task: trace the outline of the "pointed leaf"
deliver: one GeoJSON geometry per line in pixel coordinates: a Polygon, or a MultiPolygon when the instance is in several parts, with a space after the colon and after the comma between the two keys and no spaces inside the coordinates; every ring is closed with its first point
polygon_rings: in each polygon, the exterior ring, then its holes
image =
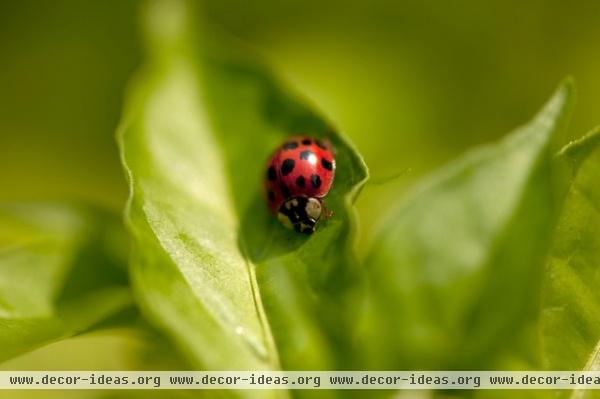
{"type": "Polygon", "coordinates": [[[561,153],[561,157],[575,164],[576,168],[555,235],[547,266],[542,301],[541,333],[545,365],[548,369],[559,370],[598,370],[598,348],[600,337],[600,249],[600,129],[567,146],[561,153]]]}
{"type": "Polygon", "coordinates": [[[146,314],[172,338],[196,366],[211,369],[259,369],[298,368],[335,368],[336,354],[331,348],[332,340],[344,331],[342,314],[335,305],[350,298],[355,263],[350,255],[351,223],[350,205],[367,173],[361,159],[342,137],[332,131],[322,118],[281,89],[273,78],[238,44],[221,38],[203,24],[189,2],[161,1],[152,3],[145,16],[150,59],[135,83],[119,136],[123,160],[132,187],[127,220],[136,242],[135,255],[131,264],[134,286],[146,314]],[[335,213],[313,236],[308,237],[286,229],[269,213],[261,193],[267,157],[286,137],[300,133],[330,138],[337,150],[338,174],[326,205],[335,213]]]}
{"type": "Polygon", "coordinates": [[[410,197],[393,210],[385,220],[367,260],[373,294],[371,304],[374,316],[368,320],[372,330],[381,333],[386,339],[369,341],[379,344],[372,350],[379,355],[372,360],[377,367],[390,367],[442,369],[464,369],[486,367],[479,363],[501,349],[531,315],[535,309],[542,262],[555,214],[560,202],[560,175],[551,161],[555,138],[563,130],[571,102],[571,86],[569,82],[562,86],[535,119],[498,143],[471,151],[418,186],[410,197]]]}
{"type": "Polygon", "coordinates": [[[88,330],[102,321],[131,306],[132,302],[126,279],[126,274],[118,255],[121,235],[116,221],[102,214],[97,216],[88,211],[68,206],[44,204],[5,204],[0,207],[0,362],[53,341],[72,336],[88,330]]]}

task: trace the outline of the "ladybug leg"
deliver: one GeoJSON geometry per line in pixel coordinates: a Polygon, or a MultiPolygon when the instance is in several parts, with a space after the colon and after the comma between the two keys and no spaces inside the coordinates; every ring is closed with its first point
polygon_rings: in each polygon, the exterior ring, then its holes
{"type": "Polygon", "coordinates": [[[324,219],[328,219],[334,216],[334,211],[327,208],[326,204],[323,201],[322,203],[323,211],[323,215],[324,219]]]}

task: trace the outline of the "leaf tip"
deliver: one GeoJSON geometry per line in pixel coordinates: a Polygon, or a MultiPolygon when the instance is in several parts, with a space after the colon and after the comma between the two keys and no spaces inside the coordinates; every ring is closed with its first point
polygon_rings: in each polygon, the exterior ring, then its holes
{"type": "Polygon", "coordinates": [[[570,90],[574,90],[575,88],[575,80],[573,76],[571,75],[567,75],[562,81],[560,85],[562,87],[564,87],[570,90]]]}
{"type": "Polygon", "coordinates": [[[564,142],[568,125],[572,112],[575,100],[575,85],[574,80],[571,76],[567,76],[559,85],[550,99],[536,116],[535,119],[540,131],[545,132],[545,136],[551,140],[553,149],[556,150],[559,143],[564,142]]]}
{"type": "Polygon", "coordinates": [[[582,162],[600,143],[600,126],[597,126],[588,133],[577,139],[572,141],[563,147],[558,154],[559,156],[573,161],[578,164],[582,162]]]}
{"type": "Polygon", "coordinates": [[[575,100],[576,92],[576,87],[575,80],[570,74],[561,81],[552,99],[559,98],[561,102],[563,107],[565,107],[565,114],[569,115],[573,104],[575,100]]]}

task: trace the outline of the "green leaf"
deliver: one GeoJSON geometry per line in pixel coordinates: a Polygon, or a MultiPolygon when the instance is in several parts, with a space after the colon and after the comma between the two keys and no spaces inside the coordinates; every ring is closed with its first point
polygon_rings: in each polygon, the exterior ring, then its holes
{"type": "Polygon", "coordinates": [[[485,369],[482,359],[490,359],[512,340],[535,311],[542,263],[557,210],[560,204],[561,174],[552,160],[556,137],[563,131],[571,103],[571,83],[567,82],[557,92],[535,119],[498,143],[473,150],[424,181],[386,217],[366,261],[372,290],[370,305],[372,315],[367,318],[365,331],[374,367],[401,367],[405,369],[485,369]]]}
{"type": "Polygon", "coordinates": [[[546,267],[546,276],[544,282],[541,323],[541,334],[545,365],[548,369],[561,370],[599,370],[598,351],[600,339],[600,260],[600,131],[598,129],[583,138],[567,146],[561,153],[561,157],[574,164],[576,168],[555,235],[546,267]]]}
{"type": "Polygon", "coordinates": [[[0,362],[48,343],[86,331],[132,305],[122,255],[123,251],[122,242],[125,238],[116,220],[107,215],[67,206],[44,204],[5,204],[0,206],[0,362]]]}
{"type": "Polygon", "coordinates": [[[221,38],[203,24],[190,3],[178,1],[153,2],[145,14],[149,61],[133,86],[119,137],[124,165],[130,180],[131,196],[126,217],[136,243],[131,267],[134,286],[146,314],[175,341],[196,367],[211,369],[255,369],[334,368],[342,348],[331,344],[341,335],[346,336],[346,312],[338,310],[338,305],[351,300],[356,284],[356,264],[351,256],[351,203],[366,175],[365,167],[353,148],[318,115],[280,88],[273,78],[253,60],[239,44],[221,38]],[[261,194],[267,157],[286,137],[299,133],[329,138],[337,149],[338,175],[326,203],[335,215],[322,224],[310,238],[285,229],[269,213],[261,194]]]}

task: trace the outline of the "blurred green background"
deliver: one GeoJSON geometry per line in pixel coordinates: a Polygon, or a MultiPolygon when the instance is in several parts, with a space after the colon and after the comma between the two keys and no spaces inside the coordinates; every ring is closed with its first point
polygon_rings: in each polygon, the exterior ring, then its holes
{"type": "MultiPolygon", "coordinates": [[[[366,237],[383,204],[396,199],[414,180],[476,144],[496,139],[530,118],[565,75],[574,75],[578,89],[578,101],[569,136],[578,136],[600,120],[595,94],[600,92],[600,23],[600,1],[571,2],[549,0],[480,2],[472,0],[440,1],[333,1],[213,0],[204,2],[204,12],[212,22],[251,45],[279,75],[312,101],[354,141],[376,180],[401,173],[400,178],[384,185],[366,187],[358,202],[362,237],[366,237]]],[[[31,199],[82,201],[121,212],[127,190],[118,157],[114,136],[128,79],[141,61],[142,53],[137,24],[139,3],[131,0],[43,0],[0,1],[0,201],[19,201],[31,199]]],[[[118,367],[121,363],[100,359],[96,366],[85,363],[86,368],[118,367]]],[[[117,353],[125,342],[114,343],[117,353]]]]}
{"type": "MultiPolygon", "coordinates": [[[[600,92],[600,51],[600,3],[594,0],[571,2],[549,0],[480,2],[471,0],[440,1],[336,1],[205,0],[204,9],[210,20],[253,46],[276,71],[316,105],[354,140],[376,179],[402,173],[392,184],[366,189],[359,201],[362,231],[368,230],[382,204],[394,198],[415,179],[473,145],[495,139],[526,120],[536,111],[563,77],[570,74],[577,78],[578,102],[571,127],[572,137],[590,129],[599,118],[595,94],[600,92]]],[[[119,210],[127,193],[113,137],[128,79],[142,59],[137,22],[139,3],[131,0],[48,0],[0,1],[0,199],[77,199],[119,210]]]]}

